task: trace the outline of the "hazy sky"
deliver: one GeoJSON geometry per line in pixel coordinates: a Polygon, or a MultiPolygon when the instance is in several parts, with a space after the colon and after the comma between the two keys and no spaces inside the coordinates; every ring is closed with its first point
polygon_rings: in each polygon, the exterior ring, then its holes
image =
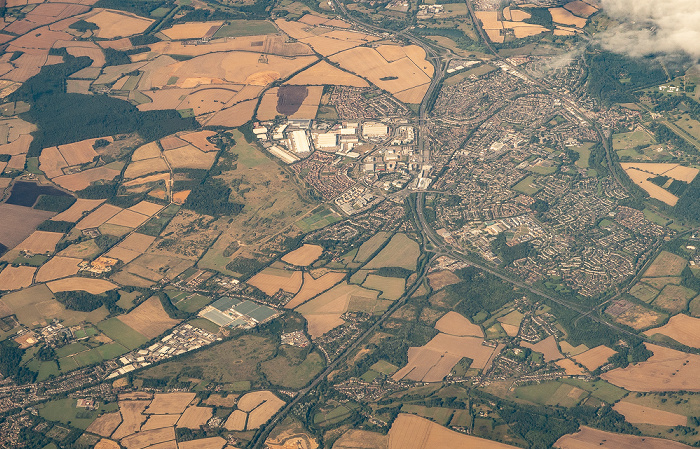
{"type": "Polygon", "coordinates": [[[611,28],[597,36],[604,48],[620,53],[625,53],[632,56],[641,56],[661,53],[669,55],[683,52],[695,58],[700,58],[700,0],[602,0],[603,8],[609,16],[623,22],[620,26],[611,28]]]}

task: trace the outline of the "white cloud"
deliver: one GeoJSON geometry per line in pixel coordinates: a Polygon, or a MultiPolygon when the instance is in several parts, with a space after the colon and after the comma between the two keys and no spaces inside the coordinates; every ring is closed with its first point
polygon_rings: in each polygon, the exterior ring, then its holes
{"type": "Polygon", "coordinates": [[[673,55],[683,53],[700,59],[700,2],[696,0],[602,0],[602,6],[607,15],[621,22],[621,25],[613,27],[597,35],[596,38],[606,50],[638,57],[654,54],[673,55]]]}

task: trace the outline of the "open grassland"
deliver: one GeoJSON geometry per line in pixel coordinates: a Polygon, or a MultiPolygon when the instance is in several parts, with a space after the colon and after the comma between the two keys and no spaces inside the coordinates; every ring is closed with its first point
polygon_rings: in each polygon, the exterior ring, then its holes
{"type": "Polygon", "coordinates": [[[644,302],[649,303],[658,295],[659,291],[656,289],[645,283],[640,282],[635,284],[630,291],[631,295],[644,302]]]}
{"type": "Polygon", "coordinates": [[[464,434],[450,430],[424,418],[403,413],[398,415],[389,432],[389,440],[388,449],[430,449],[434,448],[449,449],[460,449],[468,447],[477,447],[481,449],[507,449],[516,447],[509,445],[464,434]]]}
{"type": "Polygon", "coordinates": [[[452,272],[447,270],[435,272],[428,274],[428,280],[431,288],[435,291],[442,289],[442,288],[459,282],[460,281],[459,277],[452,272]]]}
{"type": "Polygon", "coordinates": [[[380,298],[384,299],[395,300],[400,298],[403,294],[405,290],[405,280],[402,278],[388,277],[369,274],[363,284],[363,287],[373,290],[377,290],[381,292],[380,298]]]}
{"type": "Polygon", "coordinates": [[[306,385],[310,380],[322,370],[324,366],[324,362],[321,356],[316,352],[311,352],[304,358],[298,356],[298,354],[293,354],[298,350],[295,348],[285,348],[278,356],[261,364],[261,369],[269,382],[284,388],[299,389],[306,385]]]}
{"type": "Polygon", "coordinates": [[[71,425],[76,428],[81,429],[86,429],[97,417],[100,412],[110,412],[116,410],[116,404],[104,404],[99,406],[97,410],[90,410],[76,407],[76,399],[72,398],[64,398],[50,401],[41,405],[38,411],[40,416],[45,419],[71,425]]]}
{"type": "Polygon", "coordinates": [[[149,341],[146,337],[128,326],[116,317],[114,317],[97,324],[98,329],[113,340],[118,342],[129,349],[134,349],[149,341]]]}
{"type": "Polygon", "coordinates": [[[387,232],[381,231],[374,235],[369,239],[362,244],[356,254],[353,260],[356,262],[365,262],[378,250],[379,250],[389,237],[391,235],[387,232]]]}
{"type": "Polygon", "coordinates": [[[700,319],[690,317],[684,314],[679,314],[670,318],[669,322],[665,325],[660,327],[651,329],[645,332],[646,335],[652,336],[659,334],[669,337],[682,344],[691,347],[700,348],[700,335],[697,330],[700,329],[700,319]]]}
{"type": "Polygon", "coordinates": [[[654,353],[648,360],[623,368],[619,368],[605,373],[600,377],[613,384],[632,391],[675,391],[679,390],[694,391],[700,391],[700,378],[696,375],[700,367],[700,356],[671,349],[651,344],[645,343],[646,347],[654,353]]]}
{"type": "Polygon", "coordinates": [[[690,446],[679,443],[663,439],[645,437],[623,434],[607,432],[582,426],[578,433],[562,436],[554,445],[555,448],[564,449],[586,449],[594,447],[604,449],[686,449],[690,446]]]}
{"type": "Polygon", "coordinates": [[[666,285],[661,292],[653,302],[653,305],[673,313],[677,313],[685,309],[689,301],[696,295],[695,291],[679,285],[666,285]]]}
{"type": "Polygon", "coordinates": [[[399,233],[394,235],[391,240],[380,252],[380,253],[363,267],[367,269],[373,269],[385,267],[398,267],[412,270],[416,269],[417,260],[420,254],[420,250],[418,244],[404,234],[399,233]]]}

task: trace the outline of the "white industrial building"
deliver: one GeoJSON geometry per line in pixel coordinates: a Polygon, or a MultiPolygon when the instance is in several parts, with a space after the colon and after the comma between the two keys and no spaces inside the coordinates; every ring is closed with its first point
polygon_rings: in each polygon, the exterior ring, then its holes
{"type": "Polygon", "coordinates": [[[298,154],[299,153],[306,153],[310,152],[310,145],[308,137],[304,130],[296,130],[289,133],[290,145],[293,152],[298,154]]]}

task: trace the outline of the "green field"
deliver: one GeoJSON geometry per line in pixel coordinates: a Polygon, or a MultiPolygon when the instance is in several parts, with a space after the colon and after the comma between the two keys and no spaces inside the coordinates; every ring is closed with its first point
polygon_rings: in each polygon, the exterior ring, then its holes
{"type": "Polygon", "coordinates": [[[196,318],[187,322],[188,324],[213,333],[217,333],[219,331],[220,327],[214,323],[206,319],[202,318],[196,318]]]}
{"type": "Polygon", "coordinates": [[[252,36],[276,33],[278,31],[271,22],[264,20],[230,20],[227,24],[223,25],[214,35],[214,38],[229,37],[252,36]]]}
{"type": "Polygon", "coordinates": [[[449,423],[454,411],[453,409],[438,407],[428,407],[420,405],[408,404],[404,404],[401,409],[401,412],[413,414],[421,416],[432,420],[445,427],[449,423]]]}
{"type": "Polygon", "coordinates": [[[350,417],[353,411],[360,407],[356,404],[349,402],[324,413],[320,412],[314,416],[314,424],[318,425],[322,427],[332,425],[340,422],[350,417]]]}
{"type": "Polygon", "coordinates": [[[627,150],[632,149],[638,146],[647,145],[651,145],[656,142],[643,130],[637,130],[632,132],[614,134],[612,140],[614,150],[627,150]]]}
{"type": "Polygon", "coordinates": [[[172,300],[173,303],[178,309],[188,313],[193,313],[199,311],[211,302],[211,298],[195,294],[185,298],[180,298],[178,301],[172,300]]]}
{"type": "Polygon", "coordinates": [[[398,367],[384,360],[380,360],[370,367],[373,370],[386,375],[391,375],[398,371],[398,367]]]}
{"type": "Polygon", "coordinates": [[[134,349],[139,347],[148,341],[148,339],[122,322],[118,318],[114,317],[97,324],[98,329],[113,340],[121,344],[129,349],[134,349]]]}
{"type": "Polygon", "coordinates": [[[311,215],[296,222],[295,224],[301,231],[307,233],[319,229],[337,222],[341,220],[341,217],[336,213],[324,207],[319,207],[317,212],[315,212],[311,215]]]}
{"type": "Polygon", "coordinates": [[[359,248],[353,260],[356,262],[366,262],[384,243],[388,239],[390,234],[388,232],[380,231],[362,244],[359,248]]]}
{"type": "Polygon", "coordinates": [[[269,381],[274,384],[286,388],[299,389],[306,385],[309,381],[321,371],[325,365],[323,359],[317,352],[313,352],[303,359],[299,356],[305,351],[292,347],[282,347],[278,356],[261,364],[261,370],[269,381]]]}
{"type": "Polygon", "coordinates": [[[152,11],[151,10],[150,16],[153,17],[158,18],[162,18],[166,16],[171,10],[171,8],[161,7],[159,7],[152,11]]]}
{"type": "Polygon", "coordinates": [[[108,404],[101,404],[98,410],[94,411],[76,407],[76,399],[71,398],[67,398],[46,402],[39,410],[40,416],[50,421],[56,421],[85,430],[102,412],[109,412],[118,410],[118,404],[115,402],[108,404]]]}
{"type": "Polygon", "coordinates": [[[415,270],[417,265],[417,260],[420,255],[420,249],[417,243],[404,234],[400,233],[394,235],[388,244],[371,260],[363,267],[369,269],[388,267],[398,267],[410,270],[415,270]]]}
{"type": "Polygon", "coordinates": [[[590,392],[592,396],[608,403],[613,403],[625,396],[628,392],[621,388],[615,386],[603,380],[599,380],[592,382],[588,382],[577,379],[564,378],[560,381],[575,386],[590,392]]]}
{"type": "Polygon", "coordinates": [[[584,143],[583,145],[570,148],[575,151],[579,154],[579,159],[575,162],[578,167],[586,169],[589,168],[589,162],[591,151],[592,146],[593,148],[594,143],[584,143]]]}
{"type": "Polygon", "coordinates": [[[395,300],[400,298],[403,294],[405,290],[405,279],[400,278],[380,276],[372,274],[369,274],[364,282],[362,286],[369,289],[381,291],[380,299],[384,299],[395,300]]]}
{"type": "Polygon", "coordinates": [[[552,381],[533,385],[523,386],[516,388],[514,394],[516,398],[525,400],[529,402],[544,405],[555,394],[562,384],[556,381],[552,381]]]}
{"type": "Polygon", "coordinates": [[[528,176],[513,187],[513,191],[514,190],[521,192],[528,195],[533,195],[539,191],[541,187],[539,187],[533,184],[536,178],[534,175],[528,176]]]}

